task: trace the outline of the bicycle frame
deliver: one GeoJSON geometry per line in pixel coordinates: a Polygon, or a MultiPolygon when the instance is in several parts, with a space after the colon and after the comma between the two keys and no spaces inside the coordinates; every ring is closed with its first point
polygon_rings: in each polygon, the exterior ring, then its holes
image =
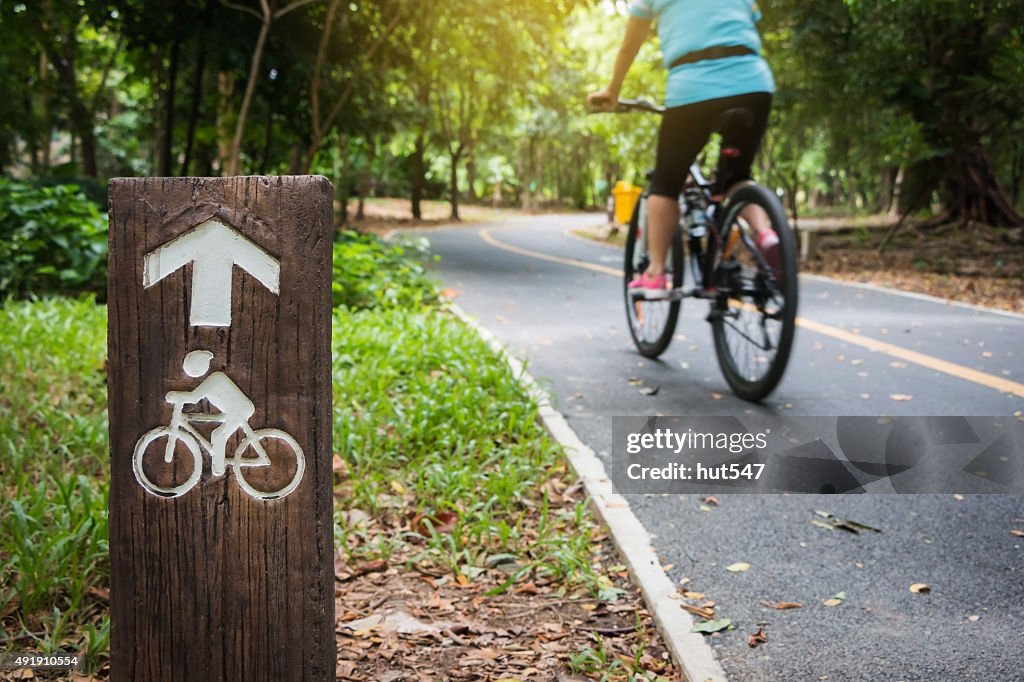
{"type": "MultiPolygon", "coordinates": [[[[193,426],[191,422],[222,422],[218,415],[202,413],[188,414],[184,413],[184,403],[174,402],[171,421],[168,426],[170,433],[164,456],[165,462],[170,463],[173,458],[174,449],[177,442],[185,434],[193,439],[211,458],[212,473],[216,476],[221,476],[226,472],[227,460],[225,451],[214,452],[213,443],[208,440],[193,426]]],[[[234,466],[269,466],[271,462],[265,450],[254,437],[254,431],[247,422],[239,427],[258,455],[250,458],[232,457],[234,466]]]]}

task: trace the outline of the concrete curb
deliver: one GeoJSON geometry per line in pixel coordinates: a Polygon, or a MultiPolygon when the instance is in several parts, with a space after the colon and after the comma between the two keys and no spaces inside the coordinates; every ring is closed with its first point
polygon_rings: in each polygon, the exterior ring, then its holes
{"type": "Polygon", "coordinates": [[[635,582],[639,587],[677,668],[687,682],[727,682],[725,674],[702,635],[690,632],[694,622],[690,615],[680,608],[679,596],[650,544],[649,534],[633,513],[626,498],[612,492],[611,482],[600,459],[579,438],[560,413],[552,407],[549,396],[525,370],[522,362],[510,354],[493,333],[481,326],[457,305],[450,304],[451,313],[474,329],[489,346],[504,357],[513,373],[539,406],[539,419],[552,436],[565,450],[567,459],[582,482],[590,498],[593,510],[608,529],[615,545],[626,563],[635,582]]]}

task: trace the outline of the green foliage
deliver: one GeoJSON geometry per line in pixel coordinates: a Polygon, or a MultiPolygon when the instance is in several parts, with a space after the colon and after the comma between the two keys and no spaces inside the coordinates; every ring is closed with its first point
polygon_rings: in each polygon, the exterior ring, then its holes
{"type": "Polygon", "coordinates": [[[87,671],[98,671],[107,656],[109,625],[105,600],[98,595],[108,587],[107,472],[108,467],[105,376],[105,309],[88,300],[52,299],[34,302],[7,302],[0,310],[0,395],[0,485],[6,493],[0,501],[0,615],[0,630],[11,635],[38,633],[2,647],[50,653],[61,650],[85,652],[87,671]]]}
{"type": "Polygon", "coordinates": [[[408,239],[396,244],[389,243],[374,235],[343,230],[334,245],[332,294],[334,305],[357,309],[381,307],[417,307],[436,300],[436,286],[427,274],[424,264],[429,257],[429,244],[425,238],[408,239]]]}
{"type": "Polygon", "coordinates": [[[106,221],[92,202],[73,185],[34,188],[28,185],[0,179],[0,296],[12,294],[18,297],[29,295],[88,291],[105,294],[107,234],[106,221]]]}
{"type": "MultiPolygon", "coordinates": [[[[516,555],[522,568],[516,578],[531,570],[572,583],[589,583],[596,595],[600,588],[589,561],[593,526],[581,502],[580,508],[550,508],[545,497],[538,502],[534,493],[560,467],[558,449],[536,423],[537,404],[526,398],[506,365],[495,357],[475,332],[439,310],[392,308],[364,311],[336,310],[333,329],[334,447],[349,467],[343,488],[344,506],[378,517],[397,511],[407,515],[409,506],[428,517],[448,511],[457,517],[451,533],[433,534],[416,560],[427,560],[468,576],[484,570],[486,558],[503,552],[516,555]],[[531,515],[536,534],[521,532],[522,515],[531,515]]],[[[343,550],[356,560],[387,556],[393,549],[339,512],[336,533],[343,550]]]]}

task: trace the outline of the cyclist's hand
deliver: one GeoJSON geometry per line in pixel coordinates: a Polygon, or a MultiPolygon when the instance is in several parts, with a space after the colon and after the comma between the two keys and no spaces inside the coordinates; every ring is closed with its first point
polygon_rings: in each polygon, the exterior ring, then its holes
{"type": "Polygon", "coordinates": [[[169,391],[165,397],[166,401],[171,404],[175,404],[186,405],[190,400],[191,396],[191,392],[175,391],[169,391]]]}
{"type": "Polygon", "coordinates": [[[618,92],[614,92],[609,87],[589,94],[587,100],[590,107],[597,110],[608,111],[614,109],[618,101],[618,92]]]}

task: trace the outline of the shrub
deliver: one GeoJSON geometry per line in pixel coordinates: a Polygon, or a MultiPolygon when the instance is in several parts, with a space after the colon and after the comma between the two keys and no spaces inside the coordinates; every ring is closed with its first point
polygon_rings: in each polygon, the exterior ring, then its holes
{"type": "Polygon", "coordinates": [[[93,203],[72,184],[37,188],[26,184],[0,179],[0,296],[11,295],[19,297],[60,293],[94,292],[105,299],[106,281],[107,221],[93,203]]]}
{"type": "Polygon", "coordinates": [[[436,300],[436,287],[432,279],[427,275],[424,263],[429,257],[429,244],[425,238],[406,240],[399,244],[391,244],[374,235],[343,230],[334,243],[332,294],[334,305],[357,309],[384,307],[417,307],[436,300]]]}

